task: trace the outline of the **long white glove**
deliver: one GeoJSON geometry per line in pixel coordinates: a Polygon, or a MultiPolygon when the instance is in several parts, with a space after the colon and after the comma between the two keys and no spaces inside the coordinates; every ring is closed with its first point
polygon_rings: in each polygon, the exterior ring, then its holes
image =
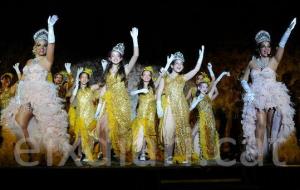
{"type": "Polygon", "coordinates": [[[244,101],[251,103],[252,103],[252,102],[254,99],[255,94],[253,93],[248,84],[246,80],[242,80],[241,83],[242,86],[246,93],[244,97],[244,101]]]}
{"type": "Polygon", "coordinates": [[[17,75],[21,74],[21,73],[19,69],[19,64],[21,63],[15,63],[17,64],[13,65],[14,70],[16,71],[17,75]]]}
{"type": "Polygon", "coordinates": [[[137,90],[130,92],[130,95],[133,96],[140,93],[144,93],[145,94],[149,92],[149,90],[145,88],[143,89],[137,90]]]}
{"type": "Polygon", "coordinates": [[[202,63],[204,55],[204,48],[205,50],[204,45],[203,46],[202,44],[201,49],[199,49],[199,55],[198,62],[201,62],[202,63]]]}
{"type": "Polygon", "coordinates": [[[102,59],[101,62],[103,70],[103,73],[105,71],[108,64],[108,61],[104,59],[102,59]]]}
{"type": "Polygon", "coordinates": [[[138,28],[135,27],[134,26],[130,32],[133,42],[133,46],[136,47],[138,47],[138,28]]]}
{"type": "Polygon", "coordinates": [[[65,68],[68,74],[71,74],[71,63],[65,63],[65,68]]]}
{"type": "Polygon", "coordinates": [[[225,77],[225,75],[229,77],[230,75],[230,73],[228,72],[222,72],[216,80],[215,82],[217,83],[221,80],[224,75],[225,77]]]}
{"type": "Polygon", "coordinates": [[[56,22],[58,19],[57,15],[52,15],[54,16],[49,16],[48,19],[48,43],[55,43],[54,27],[53,27],[56,22]]]}
{"type": "Polygon", "coordinates": [[[212,64],[210,63],[208,63],[207,67],[210,74],[211,79],[212,78],[216,78],[215,77],[214,73],[212,69],[212,64]]]}
{"type": "Polygon", "coordinates": [[[205,95],[201,94],[196,98],[194,98],[192,102],[189,110],[191,111],[197,106],[199,102],[203,100],[204,96],[205,95]]]}
{"type": "Polygon", "coordinates": [[[105,102],[103,103],[100,99],[99,101],[95,115],[94,114],[95,119],[99,119],[100,113],[103,112],[105,106],[105,102]]]}
{"type": "Polygon", "coordinates": [[[291,32],[294,28],[296,24],[296,18],[294,18],[284,34],[281,39],[279,45],[281,48],[284,48],[287,41],[289,37],[291,32]]]}
{"type": "Polygon", "coordinates": [[[76,96],[77,93],[79,88],[79,76],[81,72],[82,74],[83,69],[81,66],[77,71],[77,73],[75,83],[76,86],[75,87],[72,94],[74,96],[76,96]]]}
{"type": "Polygon", "coordinates": [[[160,119],[163,115],[164,114],[163,111],[161,100],[157,100],[156,105],[157,103],[156,107],[157,105],[157,114],[160,119]]]}

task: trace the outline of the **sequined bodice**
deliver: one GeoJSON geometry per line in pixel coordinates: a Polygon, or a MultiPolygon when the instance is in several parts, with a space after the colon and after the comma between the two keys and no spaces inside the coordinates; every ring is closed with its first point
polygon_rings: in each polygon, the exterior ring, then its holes
{"type": "Polygon", "coordinates": [[[257,69],[252,69],[251,72],[251,76],[253,84],[257,83],[274,82],[276,81],[276,73],[269,67],[267,67],[261,70],[257,69]]]}
{"type": "Polygon", "coordinates": [[[165,78],[165,93],[169,99],[170,100],[174,100],[175,102],[179,100],[181,100],[182,97],[184,97],[183,89],[185,85],[185,81],[181,75],[180,75],[173,79],[169,77],[165,78]]]}
{"type": "Polygon", "coordinates": [[[23,68],[24,80],[45,81],[47,77],[48,71],[46,70],[42,67],[37,59],[33,59],[32,63],[33,64],[27,65],[23,68]]]}

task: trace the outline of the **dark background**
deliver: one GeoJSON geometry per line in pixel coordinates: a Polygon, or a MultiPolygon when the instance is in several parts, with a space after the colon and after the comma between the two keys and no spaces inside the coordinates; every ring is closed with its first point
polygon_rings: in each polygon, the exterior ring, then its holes
{"type": "MultiPolygon", "coordinates": [[[[0,59],[3,65],[11,65],[18,61],[25,65],[26,60],[32,56],[31,51],[33,43],[32,35],[40,28],[47,28],[47,21],[48,15],[57,14],[60,18],[55,26],[56,40],[56,67],[60,67],[67,61],[74,63],[84,60],[94,59],[107,56],[108,51],[118,42],[125,42],[127,59],[132,55],[132,44],[129,32],[132,26],[139,27],[140,56],[139,61],[143,64],[164,64],[167,55],[178,50],[183,52],[188,63],[197,61],[198,49],[203,43],[206,47],[206,52],[226,51],[234,49],[240,51],[245,51],[254,47],[254,36],[261,28],[270,32],[276,46],[293,17],[299,16],[300,12],[296,5],[296,1],[283,1],[279,2],[263,1],[236,1],[232,0],[222,1],[199,1],[195,0],[175,1],[114,1],[93,1],[89,0],[79,1],[19,1],[13,0],[11,1],[1,1],[0,6],[1,23],[0,36],[0,59]]],[[[300,32],[297,25],[288,43],[289,52],[299,48],[300,32]]]]}

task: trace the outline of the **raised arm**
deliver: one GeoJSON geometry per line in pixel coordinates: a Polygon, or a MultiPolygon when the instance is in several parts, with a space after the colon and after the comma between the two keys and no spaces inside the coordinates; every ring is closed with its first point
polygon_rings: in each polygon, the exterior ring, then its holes
{"type": "Polygon", "coordinates": [[[138,58],[139,54],[138,37],[138,28],[134,28],[136,27],[132,28],[131,32],[130,32],[133,42],[134,51],[133,55],[130,60],[128,64],[127,66],[126,64],[125,71],[126,75],[128,75],[130,73],[134,66],[138,58]]]}
{"type": "Polygon", "coordinates": [[[68,79],[66,80],[68,80],[66,84],[65,83],[65,88],[67,91],[71,89],[73,85],[74,81],[74,79],[72,75],[71,68],[71,63],[65,63],[65,68],[67,72],[68,76],[67,75],[68,79]]]}
{"type": "Polygon", "coordinates": [[[199,57],[196,65],[194,69],[184,75],[184,80],[187,81],[191,79],[196,75],[199,70],[200,70],[203,59],[204,51],[204,46],[202,45],[201,49],[199,51],[199,57]]]}
{"type": "Polygon", "coordinates": [[[222,78],[226,75],[226,76],[230,76],[230,73],[228,72],[222,72],[213,84],[211,89],[208,94],[208,95],[213,101],[217,96],[217,94],[215,93],[217,84],[219,83],[222,78]],[[215,96],[212,95],[216,94],[215,96]]]}
{"type": "Polygon", "coordinates": [[[55,15],[51,16],[49,16],[48,21],[48,43],[46,57],[48,61],[46,65],[45,65],[48,71],[50,71],[53,63],[54,61],[54,55],[55,43],[54,26],[58,19],[59,18],[55,15]]]}
{"type": "Polygon", "coordinates": [[[19,63],[15,63],[17,64],[13,65],[13,67],[17,74],[18,78],[18,80],[21,80],[22,76],[22,75],[19,69],[19,63]]]}
{"type": "Polygon", "coordinates": [[[280,62],[283,56],[284,50],[284,48],[289,37],[296,24],[296,18],[294,18],[285,32],[282,37],[280,41],[279,46],[275,55],[275,57],[276,61],[274,66],[275,70],[277,69],[278,65],[280,62]]]}
{"type": "Polygon", "coordinates": [[[216,79],[215,76],[215,75],[212,69],[212,64],[209,62],[207,66],[208,70],[210,74],[210,76],[212,80],[213,83],[216,79]]]}
{"type": "Polygon", "coordinates": [[[84,70],[83,69],[81,66],[77,71],[75,83],[75,87],[72,93],[72,95],[70,99],[70,103],[72,103],[75,99],[76,96],[79,89],[79,77],[80,73],[84,70]]]}
{"type": "Polygon", "coordinates": [[[155,82],[154,84],[156,89],[157,88],[158,88],[160,81],[162,78],[162,77],[166,75],[170,66],[170,65],[174,59],[174,55],[172,54],[169,56],[167,56],[167,62],[164,68],[161,68],[159,77],[158,78],[155,82]]]}

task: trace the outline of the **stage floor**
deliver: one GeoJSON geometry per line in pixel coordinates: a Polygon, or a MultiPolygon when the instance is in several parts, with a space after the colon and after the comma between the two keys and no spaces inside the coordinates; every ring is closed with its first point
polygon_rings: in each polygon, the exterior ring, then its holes
{"type": "Polygon", "coordinates": [[[87,165],[80,167],[73,166],[55,167],[4,167],[0,168],[1,183],[5,183],[13,179],[17,179],[17,186],[23,183],[34,182],[47,184],[47,188],[57,188],[57,184],[59,183],[68,188],[82,186],[83,184],[87,187],[92,186],[100,186],[95,189],[103,189],[104,186],[113,189],[121,187],[123,189],[139,189],[137,190],[148,189],[180,190],[199,189],[219,190],[251,189],[287,188],[293,186],[300,188],[300,165],[292,165],[281,167],[275,166],[272,164],[267,164],[262,166],[246,167],[239,163],[230,167],[224,167],[216,165],[202,166],[180,166],[176,165],[170,166],[158,166],[137,166],[131,165],[121,166],[116,163],[112,163],[112,166],[108,166],[94,167],[87,165]]]}

